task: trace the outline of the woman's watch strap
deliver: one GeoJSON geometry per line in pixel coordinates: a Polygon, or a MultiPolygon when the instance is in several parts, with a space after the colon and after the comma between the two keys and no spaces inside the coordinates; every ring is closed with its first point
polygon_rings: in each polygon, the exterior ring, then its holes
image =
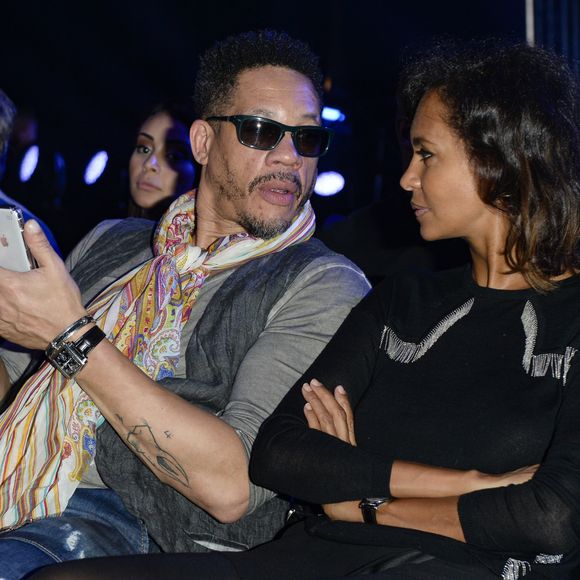
{"type": "Polygon", "coordinates": [[[359,506],[361,510],[364,522],[368,524],[377,524],[376,513],[380,506],[393,500],[390,498],[365,498],[360,501],[359,506]]]}

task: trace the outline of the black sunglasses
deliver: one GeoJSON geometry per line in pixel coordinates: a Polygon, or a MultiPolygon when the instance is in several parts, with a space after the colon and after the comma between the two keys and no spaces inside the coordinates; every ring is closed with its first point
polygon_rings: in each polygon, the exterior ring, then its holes
{"type": "Polygon", "coordinates": [[[232,122],[236,127],[237,137],[240,143],[248,147],[263,150],[272,150],[277,147],[286,132],[290,132],[294,146],[298,154],[304,157],[322,157],[328,150],[333,130],[325,127],[311,125],[297,126],[289,126],[263,117],[250,115],[235,115],[231,116],[209,116],[206,121],[225,121],[232,122]]]}

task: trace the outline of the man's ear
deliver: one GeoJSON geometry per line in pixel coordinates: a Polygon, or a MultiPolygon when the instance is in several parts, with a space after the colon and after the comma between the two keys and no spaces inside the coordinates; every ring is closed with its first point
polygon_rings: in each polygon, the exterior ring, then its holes
{"type": "Polygon", "coordinates": [[[215,133],[210,124],[203,120],[199,119],[194,121],[190,129],[190,140],[193,157],[199,164],[203,166],[207,164],[210,148],[215,138],[215,133]]]}

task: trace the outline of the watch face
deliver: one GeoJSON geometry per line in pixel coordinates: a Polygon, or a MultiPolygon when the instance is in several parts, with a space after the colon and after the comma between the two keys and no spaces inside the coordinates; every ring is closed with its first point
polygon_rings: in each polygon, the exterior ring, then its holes
{"type": "Polygon", "coordinates": [[[387,501],[389,501],[388,498],[365,498],[362,502],[364,505],[375,508],[375,509],[387,501]]]}
{"type": "Polygon", "coordinates": [[[53,366],[67,378],[71,378],[83,368],[87,361],[87,358],[80,353],[71,343],[65,343],[49,360],[53,366]]]}

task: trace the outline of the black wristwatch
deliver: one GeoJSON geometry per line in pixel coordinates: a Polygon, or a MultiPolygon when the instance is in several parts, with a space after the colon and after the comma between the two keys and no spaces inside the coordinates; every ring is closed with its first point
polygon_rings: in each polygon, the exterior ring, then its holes
{"type": "Polygon", "coordinates": [[[368,524],[377,524],[376,513],[379,507],[386,503],[388,503],[393,500],[390,498],[365,498],[360,501],[359,506],[362,512],[364,522],[368,524]]]}
{"type": "Polygon", "coordinates": [[[64,340],[56,341],[51,342],[46,351],[47,358],[51,365],[67,378],[69,379],[75,376],[88,362],[87,354],[105,338],[105,334],[99,327],[94,326],[75,342],[68,342],[64,340]]]}

